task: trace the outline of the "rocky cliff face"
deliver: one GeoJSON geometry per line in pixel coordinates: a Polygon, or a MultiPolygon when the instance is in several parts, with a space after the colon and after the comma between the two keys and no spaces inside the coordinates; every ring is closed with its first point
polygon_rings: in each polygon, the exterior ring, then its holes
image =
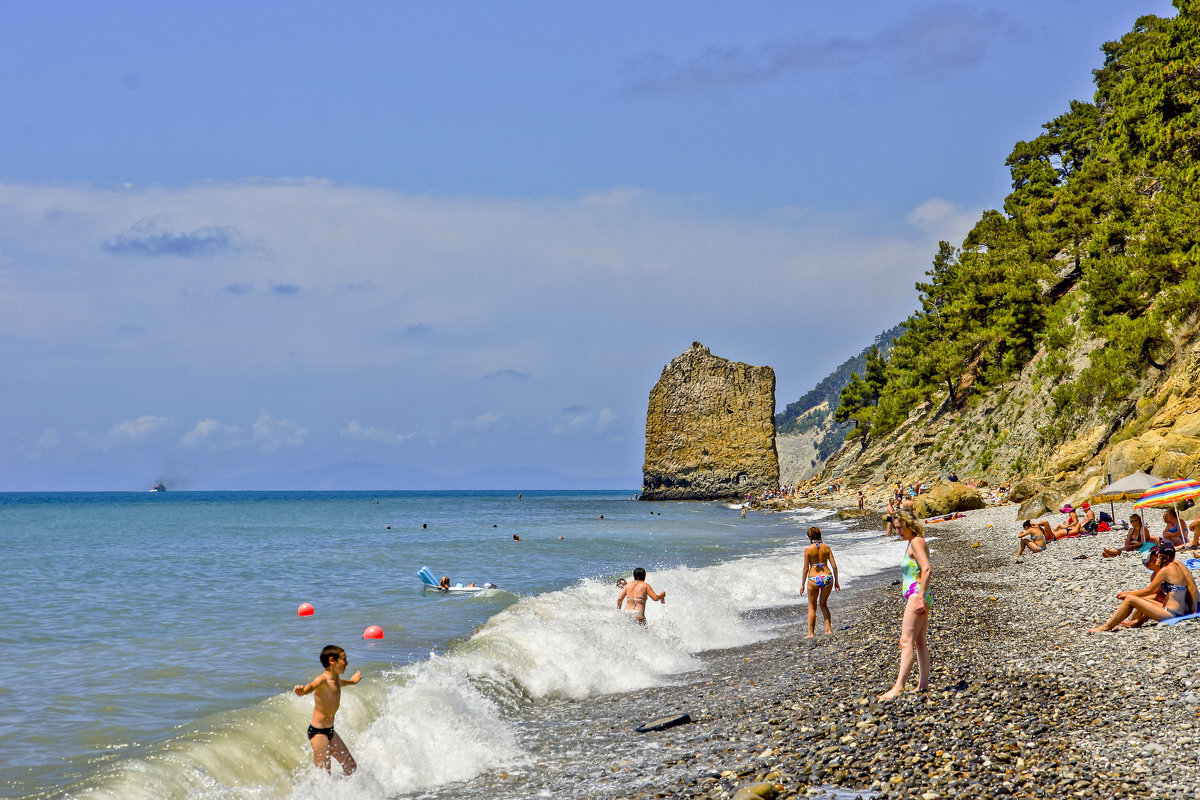
{"type": "Polygon", "coordinates": [[[714,356],[697,341],[693,346],[668,364],[650,394],[647,416],[643,500],[737,498],[749,491],[757,492],[779,485],[779,465],[775,442],[775,373],[770,367],[756,367],[714,356]]]}

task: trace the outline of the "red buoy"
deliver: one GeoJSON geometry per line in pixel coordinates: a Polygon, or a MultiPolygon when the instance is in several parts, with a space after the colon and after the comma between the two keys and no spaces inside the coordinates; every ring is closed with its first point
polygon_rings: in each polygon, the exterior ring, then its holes
{"type": "Polygon", "coordinates": [[[309,603],[302,603],[298,608],[298,616],[310,616],[314,614],[314,607],[309,603]]]}
{"type": "Polygon", "coordinates": [[[364,632],[362,638],[367,639],[384,639],[383,629],[374,625],[367,628],[364,632]]]}

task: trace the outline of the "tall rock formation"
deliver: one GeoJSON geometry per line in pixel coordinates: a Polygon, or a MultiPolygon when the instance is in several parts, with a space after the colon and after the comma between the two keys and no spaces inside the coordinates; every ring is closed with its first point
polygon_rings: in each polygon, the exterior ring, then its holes
{"type": "Polygon", "coordinates": [[[775,372],[769,367],[758,367],[713,356],[707,348],[697,342],[669,363],[649,395],[642,500],[704,500],[742,497],[747,491],[759,492],[779,485],[779,464],[775,441],[775,372]]]}

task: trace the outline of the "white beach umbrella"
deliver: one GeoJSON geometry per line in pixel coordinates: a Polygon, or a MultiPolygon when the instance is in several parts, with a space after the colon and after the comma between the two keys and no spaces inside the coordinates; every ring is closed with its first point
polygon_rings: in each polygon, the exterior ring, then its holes
{"type": "Polygon", "coordinates": [[[1120,479],[1097,491],[1091,498],[1091,502],[1110,502],[1110,515],[1115,516],[1112,504],[1117,501],[1125,501],[1138,499],[1149,489],[1156,485],[1163,483],[1164,479],[1153,476],[1141,471],[1132,474],[1120,479]]]}

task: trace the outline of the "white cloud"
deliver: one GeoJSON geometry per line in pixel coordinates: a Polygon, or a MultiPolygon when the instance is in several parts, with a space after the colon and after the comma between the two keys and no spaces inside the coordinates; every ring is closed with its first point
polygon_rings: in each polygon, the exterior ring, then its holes
{"type": "Polygon", "coordinates": [[[364,427],[356,421],[352,421],[340,430],[340,435],[344,438],[356,441],[367,442],[374,442],[391,445],[399,445],[415,437],[416,433],[398,434],[393,431],[376,427],[364,427]]]}
{"type": "Polygon", "coordinates": [[[602,432],[616,419],[616,414],[609,408],[605,407],[595,411],[584,408],[573,407],[564,411],[564,417],[557,422],[550,429],[556,435],[602,432]]]}
{"type": "Polygon", "coordinates": [[[947,241],[958,246],[980,217],[982,210],[963,208],[940,198],[932,198],[922,203],[908,214],[906,219],[908,223],[931,238],[940,241],[947,241]]]}
{"type": "Polygon", "coordinates": [[[111,428],[105,440],[105,445],[111,447],[126,443],[141,441],[161,430],[171,422],[167,417],[144,415],[135,419],[122,421],[111,428]]]}
{"type": "Polygon", "coordinates": [[[263,452],[271,452],[283,448],[294,448],[302,445],[308,433],[306,429],[297,426],[286,419],[276,419],[263,410],[254,422],[252,433],[254,442],[263,452]]]}
{"type": "Polygon", "coordinates": [[[503,415],[498,412],[487,412],[470,419],[458,419],[451,427],[455,432],[466,431],[476,431],[480,432],[489,430],[498,422],[502,419],[503,415]]]}
{"type": "Polygon", "coordinates": [[[196,447],[204,445],[214,450],[230,449],[239,445],[242,431],[238,426],[224,425],[213,418],[207,418],[198,422],[193,429],[180,437],[180,443],[186,447],[196,447]]]}

